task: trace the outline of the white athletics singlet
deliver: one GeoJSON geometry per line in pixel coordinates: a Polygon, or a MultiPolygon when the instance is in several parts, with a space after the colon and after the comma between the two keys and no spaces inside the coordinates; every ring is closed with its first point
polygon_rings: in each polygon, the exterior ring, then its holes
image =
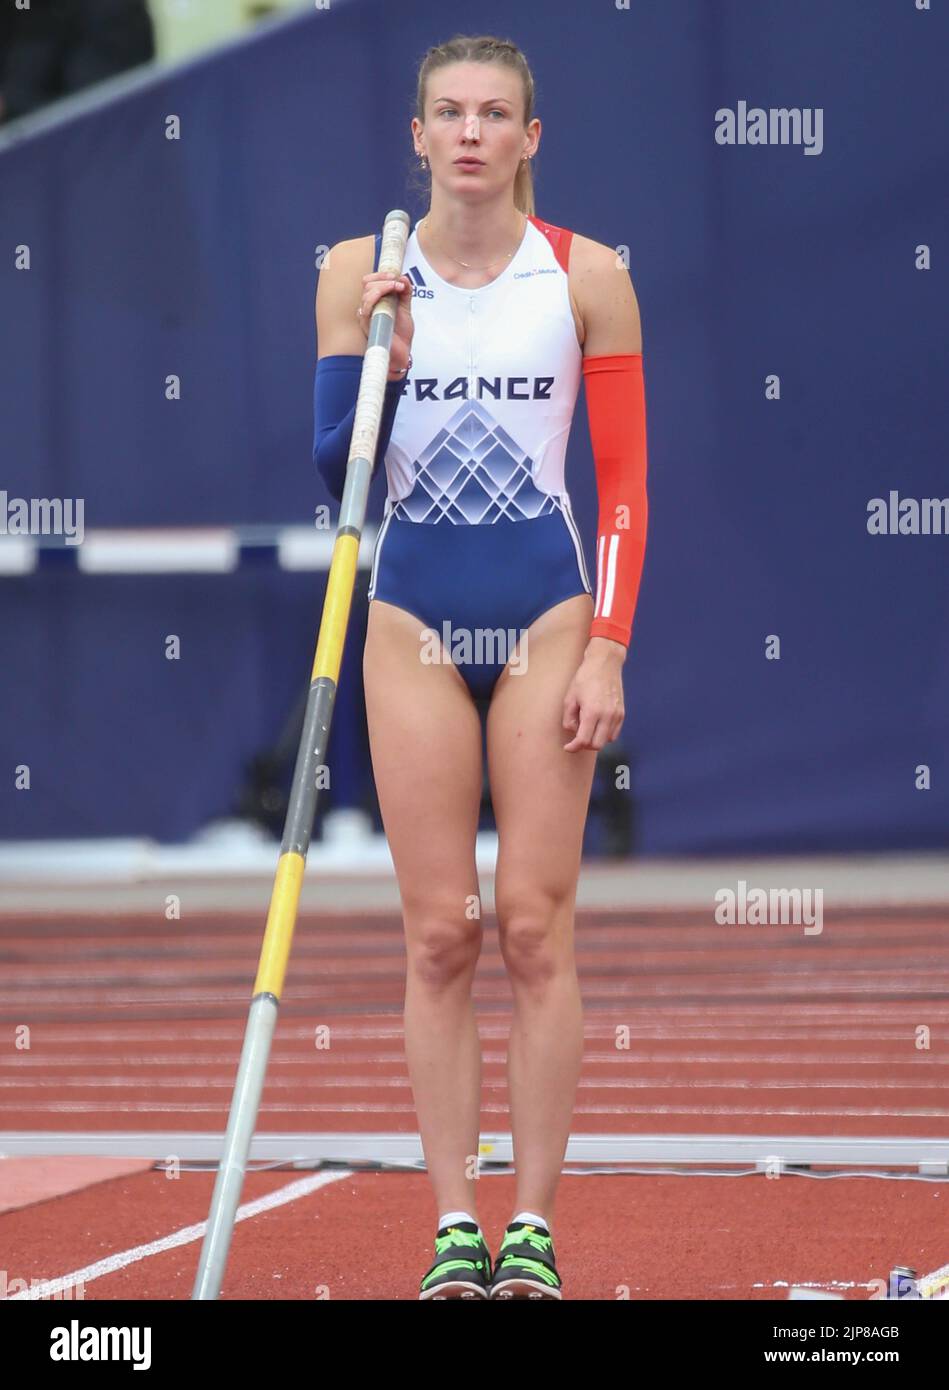
{"type": "MultiPolygon", "coordinates": [[[[409,609],[431,624],[441,623],[449,609],[453,621],[491,618],[512,605],[522,628],[547,608],[573,594],[592,593],[580,539],[564,480],[564,460],[582,373],[582,357],[569,297],[567,269],[571,232],[528,217],[521,245],[495,280],[477,289],[457,287],[442,279],[426,261],[414,229],[406,243],[402,275],[413,284],[413,365],[403,387],[384,461],[388,483],[384,517],[375,543],[368,595],[409,609]],[[459,587],[459,576],[468,589],[466,602],[459,587]]],[[[382,236],[377,236],[375,263],[377,269],[382,236]]]]}

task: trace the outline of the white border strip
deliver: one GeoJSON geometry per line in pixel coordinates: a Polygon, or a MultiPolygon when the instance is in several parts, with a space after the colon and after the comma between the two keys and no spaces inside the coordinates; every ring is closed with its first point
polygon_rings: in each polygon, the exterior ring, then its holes
{"type": "MultiPolygon", "coordinates": [[[[165,845],[149,839],[14,841],[0,844],[0,883],[3,912],[61,913],[154,911],[156,901],[166,892],[187,886],[189,910],[267,912],[280,843],[242,822],[220,822],[184,845],[165,845]]],[[[714,927],[715,892],[742,879],[754,886],[798,885],[822,888],[827,933],[827,914],[835,910],[932,911],[949,906],[949,855],[934,853],[812,858],[633,859],[584,861],[579,878],[576,905],[582,911],[703,911],[714,927]]],[[[371,825],[345,812],[336,837],[336,815],[326,817],[324,837],[309,848],[300,910],[326,910],[332,906],[367,912],[399,912],[400,901],[390,850],[384,835],[371,833],[371,825]]],[[[495,831],[478,831],[475,850],[484,907],[492,911],[498,839],[495,831]]],[[[720,933],[767,931],[774,928],[718,927],[720,933]]]]}
{"type": "MultiPolygon", "coordinates": [[[[836,1165],[916,1167],[934,1176],[949,1174],[949,1138],[847,1137],[783,1135],[746,1135],[578,1134],[569,1138],[563,1163],[663,1163],[681,1165],[836,1165]]],[[[0,1157],[70,1155],[145,1158],[164,1163],[173,1154],[177,1159],[212,1163],[220,1160],[224,1139],[221,1132],[74,1133],[41,1131],[0,1133],[0,1157]]],[[[259,1162],[424,1163],[419,1133],[403,1132],[255,1133],[248,1158],[259,1162]]],[[[485,1162],[511,1163],[514,1158],[511,1132],[485,1132],[479,1142],[479,1156],[485,1162]]]]}

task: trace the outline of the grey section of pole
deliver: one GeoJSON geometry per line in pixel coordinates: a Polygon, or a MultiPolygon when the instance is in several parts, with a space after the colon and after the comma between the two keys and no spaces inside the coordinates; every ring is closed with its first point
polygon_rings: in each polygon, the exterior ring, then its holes
{"type": "Polygon", "coordinates": [[[251,1002],[238,1073],[225,1136],[223,1156],[217,1172],[208,1222],[200,1257],[197,1277],[192,1295],[193,1300],[216,1300],[220,1292],[245,1172],[246,1161],[254,1131],[278,1009],[277,1001],[271,994],[261,994],[251,1002]]]}
{"type": "Polygon", "coordinates": [[[306,857],[309,846],[318,798],[318,780],[324,761],[335,701],[336,685],[329,677],[319,677],[311,684],[306,706],[303,729],[294,772],[280,853],[291,851],[306,857]]]}

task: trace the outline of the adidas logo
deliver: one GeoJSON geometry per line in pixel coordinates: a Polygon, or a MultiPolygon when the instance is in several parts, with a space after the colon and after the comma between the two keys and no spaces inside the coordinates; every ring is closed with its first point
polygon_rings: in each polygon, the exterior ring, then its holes
{"type": "Polygon", "coordinates": [[[404,272],[405,276],[409,279],[413,287],[413,299],[417,298],[434,299],[435,295],[434,290],[427,287],[425,283],[424,278],[416,265],[404,272]]]}

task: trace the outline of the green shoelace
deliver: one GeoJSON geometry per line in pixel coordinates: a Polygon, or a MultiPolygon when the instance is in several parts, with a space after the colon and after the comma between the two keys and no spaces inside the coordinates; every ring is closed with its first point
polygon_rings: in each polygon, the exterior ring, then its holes
{"type": "MultiPolygon", "coordinates": [[[[435,1246],[437,1256],[445,1254],[458,1247],[473,1247],[480,1250],[483,1245],[483,1237],[477,1233],[465,1232],[452,1227],[443,1235],[436,1235],[435,1246]]],[[[425,1288],[430,1282],[453,1270],[460,1269],[481,1269],[485,1267],[485,1261],[459,1258],[440,1260],[422,1282],[421,1288],[425,1288]]]]}
{"type": "Polygon", "coordinates": [[[540,1252],[547,1253],[552,1251],[552,1237],[542,1234],[533,1227],[527,1225],[505,1233],[499,1253],[498,1270],[502,1269],[505,1264],[514,1264],[529,1270],[549,1285],[555,1286],[560,1282],[552,1270],[543,1262],[514,1254],[504,1255],[504,1251],[508,1246],[527,1243],[540,1252]]]}

